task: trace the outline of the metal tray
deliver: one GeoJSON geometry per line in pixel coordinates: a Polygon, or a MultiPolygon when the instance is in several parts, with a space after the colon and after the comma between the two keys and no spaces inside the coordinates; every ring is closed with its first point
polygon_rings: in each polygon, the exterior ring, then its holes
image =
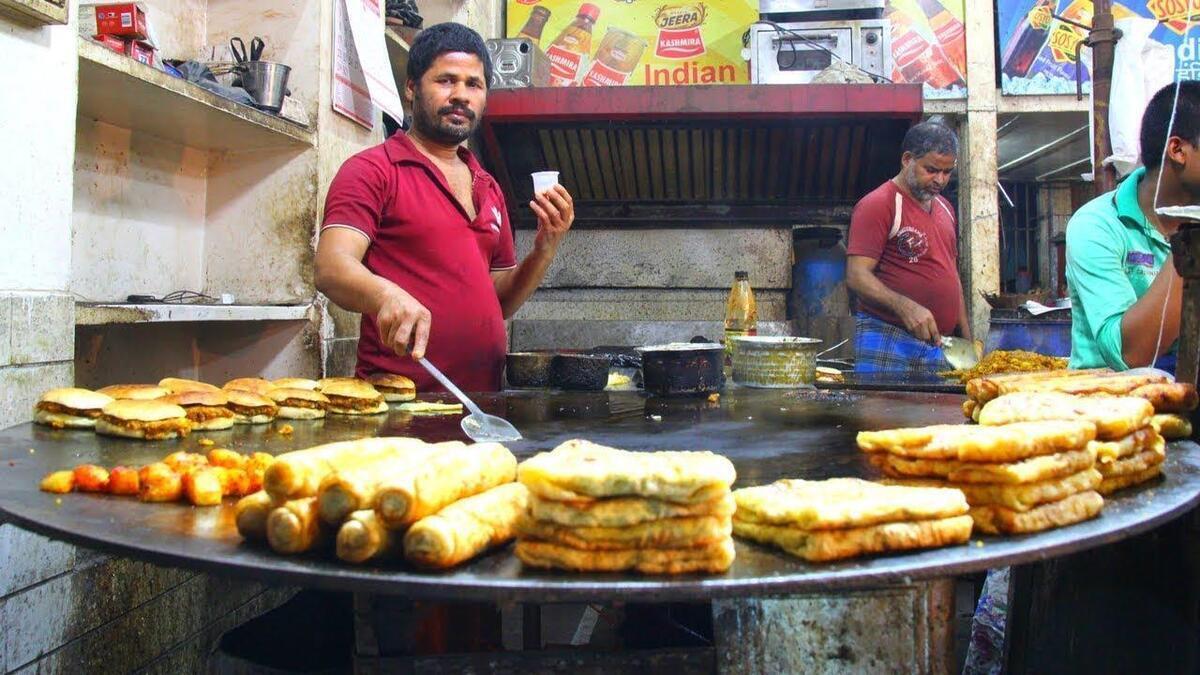
{"type": "MultiPolygon", "coordinates": [[[[105,465],[146,463],[177,449],[204,450],[197,440],[210,437],[221,446],[278,453],[327,441],[373,435],[416,435],[433,441],[461,437],[457,417],[391,416],[290,423],[296,431],[286,436],[257,427],[194,435],[182,441],[143,443],[24,425],[0,431],[0,519],[48,536],[149,561],[283,584],[436,598],[516,601],[619,600],[634,601],[700,599],[871,587],[914,579],[940,577],[1049,558],[1124,539],[1150,529],[1191,509],[1200,498],[1200,446],[1187,442],[1170,446],[1165,478],[1112,498],[1099,519],[1044,533],[1010,538],[976,537],[970,545],[822,565],[808,564],[771,549],[738,540],[735,566],[724,575],[657,577],[617,574],[570,574],[524,569],[507,548],[495,551],[447,573],[419,572],[400,563],[360,567],[340,563],[328,552],[288,558],[241,542],[232,523],[232,503],[212,508],[140,503],[132,499],[81,494],[55,495],[40,492],[36,485],[43,474],[87,461],[105,465]]],[[[961,421],[959,396],[817,391],[795,392],[727,390],[720,401],[655,399],[629,392],[573,394],[521,392],[480,396],[481,405],[490,412],[506,414],[528,439],[511,447],[521,458],[575,436],[630,449],[710,449],[727,455],[738,469],[738,486],[760,484],[784,477],[875,476],[853,444],[857,430],[961,421]]]]}

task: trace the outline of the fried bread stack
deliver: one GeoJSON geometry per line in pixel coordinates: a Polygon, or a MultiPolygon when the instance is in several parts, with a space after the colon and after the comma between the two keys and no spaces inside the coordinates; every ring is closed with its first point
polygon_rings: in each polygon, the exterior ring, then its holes
{"type": "Polygon", "coordinates": [[[1096,425],[1097,438],[1088,447],[1098,460],[1095,467],[1102,479],[1095,489],[1105,496],[1119,489],[1142,483],[1159,475],[1165,458],[1165,440],[1151,423],[1156,410],[1147,397],[1085,397],[1053,392],[1023,392],[1000,396],[984,406],[979,415],[979,424],[990,426],[1036,420],[1087,420],[1096,425]]]}
{"type": "Polygon", "coordinates": [[[737,507],[733,522],[734,533],[741,537],[776,546],[791,554],[811,562],[824,562],[872,554],[966,543],[973,527],[968,504],[961,491],[942,488],[888,486],[853,478],[836,478],[822,481],[784,479],[768,485],[740,489],[733,492],[737,507]]]}
{"type": "Polygon", "coordinates": [[[718,573],[727,570],[734,560],[731,520],[735,507],[730,488],[737,474],[727,458],[708,452],[630,452],[573,439],[522,463],[518,469],[518,479],[529,491],[527,516],[518,525],[516,555],[525,565],[580,571],[636,571],[647,574],[718,573]]]}
{"type": "Polygon", "coordinates": [[[993,534],[1014,534],[1039,531],[1083,521],[1099,514],[1104,500],[1096,490],[1104,479],[1096,469],[1096,448],[1088,444],[1096,439],[1097,429],[1093,421],[1065,420],[1020,422],[998,426],[944,425],[922,428],[859,432],[858,447],[869,454],[869,460],[895,483],[911,486],[957,488],[964,494],[977,530],[993,534]]]}

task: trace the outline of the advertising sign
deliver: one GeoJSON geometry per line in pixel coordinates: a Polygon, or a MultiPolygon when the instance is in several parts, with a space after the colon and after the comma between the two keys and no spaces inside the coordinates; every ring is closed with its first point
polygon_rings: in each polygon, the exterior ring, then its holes
{"type": "MultiPolygon", "coordinates": [[[[1076,92],[1076,75],[1081,75],[1085,92],[1090,92],[1090,50],[1085,47],[1078,50],[1082,57],[1077,61],[1077,46],[1087,35],[1086,27],[1092,23],[1093,0],[998,0],[998,16],[1001,56],[1002,92],[1006,94],[1063,94],[1076,92]]],[[[1113,3],[1114,20],[1138,16],[1160,22],[1150,38],[1175,49],[1176,78],[1200,79],[1200,40],[1195,29],[1188,31],[1188,13],[1200,20],[1200,0],[1126,0],[1113,3]]]]}
{"type": "Polygon", "coordinates": [[[964,0],[889,0],[887,14],[891,27],[893,62],[892,80],[899,83],[922,83],[927,98],[957,98],[966,96],[966,44],[964,21],[964,0]]]}
{"type": "Polygon", "coordinates": [[[702,1],[633,0],[507,0],[507,36],[530,38],[546,52],[551,64],[551,85],[560,86],[748,84],[750,71],[742,54],[742,36],[758,17],[758,0],[712,0],[702,1]]]}

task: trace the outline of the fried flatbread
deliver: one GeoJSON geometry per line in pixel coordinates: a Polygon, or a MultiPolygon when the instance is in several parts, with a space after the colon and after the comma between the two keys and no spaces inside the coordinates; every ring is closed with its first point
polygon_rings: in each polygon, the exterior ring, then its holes
{"type": "Polygon", "coordinates": [[[657,500],[634,497],[622,497],[574,502],[563,502],[544,499],[532,494],[529,500],[529,512],[532,519],[573,527],[623,527],[668,518],[682,518],[706,516],[724,518],[731,517],[735,510],[735,501],[731,494],[726,494],[713,500],[691,504],[679,504],[657,500]]]}
{"type": "Polygon", "coordinates": [[[951,459],[976,462],[1006,462],[1019,461],[1031,457],[1081,449],[1096,436],[1096,429],[1092,423],[1084,421],[1044,421],[1012,424],[1004,426],[940,425],[930,427],[859,432],[857,439],[860,449],[869,452],[886,452],[905,457],[921,459],[951,459]]]}
{"type": "Polygon", "coordinates": [[[744,522],[777,525],[812,530],[860,527],[890,522],[945,518],[965,514],[968,506],[959,490],[940,488],[919,488],[884,485],[855,478],[835,478],[822,481],[783,479],[767,485],[740,489],[733,492],[737,505],[736,517],[744,522]]]}
{"type": "Polygon", "coordinates": [[[1021,422],[1048,420],[1085,420],[1096,424],[1096,437],[1102,440],[1117,440],[1149,425],[1150,420],[1154,413],[1153,406],[1144,399],[1133,397],[1082,397],[1052,392],[1022,392],[1002,396],[986,404],[980,414],[979,423],[984,426],[998,426],[1021,422]]]}
{"type": "Polygon", "coordinates": [[[958,483],[1022,484],[1043,481],[1071,475],[1093,467],[1096,459],[1094,453],[1087,449],[1033,457],[1019,462],[1004,463],[960,462],[956,460],[933,460],[911,459],[881,453],[870,456],[873,464],[891,478],[939,478],[958,483]]]}
{"type": "Polygon", "coordinates": [[[1034,383],[1052,381],[1059,382],[1072,379],[1093,377],[1115,374],[1111,369],[1065,370],[1041,371],[991,375],[969,380],[966,386],[967,396],[983,404],[1003,394],[1022,390],[1022,387],[1034,383]]]}
{"type": "Polygon", "coordinates": [[[708,546],[679,549],[633,549],[618,551],[596,551],[582,550],[542,541],[524,539],[518,540],[514,552],[523,563],[534,567],[555,568],[576,571],[614,572],[619,571],[634,571],[649,574],[720,573],[726,571],[734,561],[735,551],[732,539],[727,538],[708,546]]]}
{"type": "Polygon", "coordinates": [[[962,409],[964,416],[967,420],[973,420],[975,411],[978,406],[978,403],[972,399],[968,398],[962,404],[962,409]]]}
{"type": "Polygon", "coordinates": [[[960,515],[951,517],[911,522],[893,522],[836,530],[808,530],[787,526],[772,525],[734,520],[734,531],[736,535],[761,543],[773,545],[809,562],[824,562],[873,554],[962,544],[969,540],[973,522],[969,515],[960,515]]]}
{"type": "Polygon", "coordinates": [[[1106,477],[1097,489],[1097,491],[1106,496],[1123,489],[1144,483],[1153,479],[1161,474],[1163,465],[1159,464],[1148,468],[1141,472],[1119,476],[1106,477]]]}
{"type": "Polygon", "coordinates": [[[1156,414],[1151,421],[1151,425],[1165,438],[1169,440],[1185,439],[1193,435],[1193,428],[1190,420],[1183,416],[1172,414],[1156,414]]]}
{"type": "Polygon", "coordinates": [[[672,518],[619,527],[573,527],[525,518],[518,524],[518,532],[520,537],[555,543],[582,550],[619,550],[639,548],[673,549],[709,546],[732,535],[730,517],[707,517],[672,518]]]}
{"type": "Polygon", "coordinates": [[[1163,463],[1166,457],[1165,448],[1165,441],[1159,436],[1159,443],[1146,450],[1124,459],[1118,460],[1108,464],[1101,464],[1096,467],[1104,478],[1108,478],[1136,474],[1163,463]]]}
{"type": "Polygon", "coordinates": [[[1069,496],[1062,500],[1042,505],[1028,511],[1021,512],[1002,506],[975,506],[970,509],[970,514],[978,531],[991,534],[1019,534],[1036,532],[1077,523],[1094,517],[1100,513],[1104,503],[1103,497],[1096,491],[1086,491],[1069,496]]]}
{"type": "Polygon", "coordinates": [[[1194,385],[1186,383],[1157,383],[1144,385],[1132,391],[1129,395],[1147,399],[1153,406],[1156,413],[1161,414],[1169,413],[1184,414],[1195,410],[1200,402],[1200,398],[1194,385]]]}
{"type": "Polygon", "coordinates": [[[972,506],[993,505],[1006,507],[1016,511],[1026,512],[1042,504],[1059,501],[1073,494],[1096,489],[1102,479],[1100,472],[1093,468],[1089,468],[1070,476],[1032,483],[1012,484],[965,483],[959,484],[923,479],[910,479],[898,481],[899,484],[926,487],[942,486],[955,488],[962,491],[968,503],[972,506]]]}
{"type": "Polygon", "coordinates": [[[1088,444],[1089,449],[1096,453],[1097,463],[1108,464],[1114,461],[1131,456],[1139,452],[1149,449],[1154,446],[1159,435],[1152,426],[1139,430],[1123,438],[1113,441],[1093,441],[1088,444]]]}
{"type": "Polygon", "coordinates": [[[708,502],[727,493],[736,476],[732,463],[725,457],[709,452],[631,452],[608,447],[581,440],[570,440],[561,444],[551,452],[538,454],[520,464],[517,477],[533,493],[550,500],[575,501],[613,497],[634,496],[686,504],[708,502]]]}

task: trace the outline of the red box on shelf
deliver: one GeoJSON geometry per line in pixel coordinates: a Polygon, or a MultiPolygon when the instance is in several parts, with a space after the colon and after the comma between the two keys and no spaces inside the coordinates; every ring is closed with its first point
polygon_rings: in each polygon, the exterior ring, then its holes
{"type": "Polygon", "coordinates": [[[92,39],[106,47],[110,50],[117,53],[122,54],[126,54],[126,45],[124,40],[110,35],[93,35],[92,39]]]}
{"type": "Polygon", "coordinates": [[[125,43],[125,54],[134,60],[149,66],[154,66],[155,49],[151,46],[145,43],[135,40],[127,40],[125,43]]]}
{"type": "Polygon", "coordinates": [[[147,38],[147,25],[145,12],[135,3],[119,3],[115,4],[97,5],[95,9],[97,28],[99,34],[118,36],[123,38],[143,40],[147,38]]]}

